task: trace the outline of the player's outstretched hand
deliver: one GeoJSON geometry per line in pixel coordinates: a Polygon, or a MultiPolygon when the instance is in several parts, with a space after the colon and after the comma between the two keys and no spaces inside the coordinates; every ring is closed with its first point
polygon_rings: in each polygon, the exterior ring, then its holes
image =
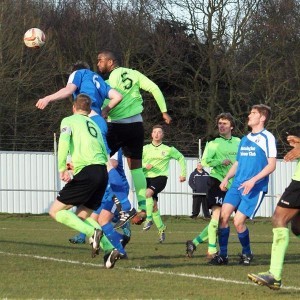
{"type": "Polygon", "coordinates": [[[172,119],[168,113],[167,112],[163,112],[162,114],[163,118],[165,121],[165,123],[169,125],[171,123],[172,119]]]}
{"type": "Polygon", "coordinates": [[[44,98],[39,99],[37,103],[36,102],[36,107],[39,109],[44,109],[49,103],[49,101],[46,97],[44,98]]]}
{"type": "Polygon", "coordinates": [[[296,147],[291,150],[284,156],[284,160],[287,162],[292,161],[298,158],[300,158],[300,145],[299,143],[299,147],[296,147]]]}
{"type": "Polygon", "coordinates": [[[297,146],[297,144],[300,144],[300,138],[296,136],[292,135],[288,135],[287,138],[288,143],[293,147],[297,146]]]}
{"type": "Polygon", "coordinates": [[[300,138],[296,136],[290,135],[287,138],[287,140],[290,145],[290,146],[295,147],[287,153],[284,157],[284,160],[287,162],[294,160],[298,158],[300,158],[300,138]]]}

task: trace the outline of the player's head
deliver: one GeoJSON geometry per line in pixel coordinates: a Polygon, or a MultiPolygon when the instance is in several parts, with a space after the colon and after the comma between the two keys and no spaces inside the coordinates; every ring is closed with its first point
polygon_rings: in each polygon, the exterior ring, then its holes
{"type": "Polygon", "coordinates": [[[153,141],[158,143],[161,142],[164,136],[164,132],[163,127],[162,125],[155,125],[152,127],[152,131],[151,136],[153,141]]]}
{"type": "Polygon", "coordinates": [[[74,113],[77,112],[82,112],[88,115],[91,111],[91,109],[90,107],[92,102],[90,97],[88,95],[84,94],[79,94],[75,99],[73,105],[73,109],[74,113]]]}
{"type": "Polygon", "coordinates": [[[97,66],[100,73],[105,74],[110,72],[119,65],[119,60],[116,54],[113,52],[109,50],[102,50],[98,53],[97,60],[97,66]]]}
{"type": "Polygon", "coordinates": [[[249,124],[250,128],[253,122],[254,121],[258,121],[258,120],[263,123],[264,126],[266,126],[271,116],[271,108],[268,106],[264,104],[257,104],[252,106],[251,111],[248,118],[249,118],[248,126],[249,124]],[[256,118],[254,118],[255,116],[253,115],[257,114],[260,116],[256,116],[256,118]],[[251,116],[252,114],[252,118],[251,116]]]}
{"type": "Polygon", "coordinates": [[[227,112],[223,112],[216,117],[216,124],[218,128],[219,132],[220,135],[226,137],[224,138],[228,138],[231,137],[231,133],[235,126],[234,120],[233,116],[229,113],[227,112]]]}
{"type": "Polygon", "coordinates": [[[71,66],[70,71],[72,74],[75,71],[83,69],[90,69],[90,67],[88,63],[84,61],[77,61],[71,66]]]}

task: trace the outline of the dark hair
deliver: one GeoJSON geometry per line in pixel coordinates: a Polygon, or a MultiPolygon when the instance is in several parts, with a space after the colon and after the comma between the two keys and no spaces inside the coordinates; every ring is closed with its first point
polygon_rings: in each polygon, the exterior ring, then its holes
{"type": "Polygon", "coordinates": [[[229,113],[227,112],[223,112],[225,113],[220,113],[216,118],[216,125],[218,125],[219,120],[222,119],[228,120],[233,128],[235,127],[235,124],[233,116],[229,113]]]}
{"type": "Polygon", "coordinates": [[[91,109],[91,103],[92,103],[91,99],[88,95],[84,94],[79,94],[75,99],[73,104],[76,110],[80,110],[86,112],[88,114],[90,113],[91,109]]]}
{"type": "Polygon", "coordinates": [[[75,71],[83,69],[90,69],[90,67],[88,63],[84,61],[77,61],[71,66],[70,71],[72,74],[75,71]]]}
{"type": "Polygon", "coordinates": [[[120,61],[120,59],[118,55],[114,52],[110,50],[106,49],[104,49],[100,51],[99,50],[98,55],[101,54],[105,56],[107,57],[105,58],[111,59],[114,63],[115,65],[119,65],[120,61]]]}
{"type": "Polygon", "coordinates": [[[257,105],[253,105],[251,109],[256,109],[260,114],[261,115],[265,116],[265,120],[264,124],[266,125],[268,122],[271,116],[271,108],[268,106],[264,104],[255,104],[257,105]]]}
{"type": "Polygon", "coordinates": [[[162,125],[157,124],[152,127],[152,131],[155,129],[159,128],[160,129],[164,132],[164,129],[162,125]]]}

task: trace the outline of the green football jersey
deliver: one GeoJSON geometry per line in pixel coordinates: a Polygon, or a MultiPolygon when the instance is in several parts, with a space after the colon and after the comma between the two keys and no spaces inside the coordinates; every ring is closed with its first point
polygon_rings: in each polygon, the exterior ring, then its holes
{"type": "Polygon", "coordinates": [[[104,165],[107,161],[107,153],[100,130],[96,123],[87,116],[79,114],[74,114],[74,115],[64,118],[61,123],[61,130],[58,149],[58,164],[59,172],[66,170],[66,160],[69,153],[71,156],[74,167],[74,175],[78,173],[86,166],[96,164],[104,165]]]}
{"type": "Polygon", "coordinates": [[[151,178],[159,176],[168,176],[169,172],[169,163],[172,158],[178,161],[180,166],[180,175],[186,177],[186,162],[184,156],[174,147],[170,147],[166,145],[162,144],[156,146],[151,143],[144,146],[143,149],[143,156],[142,158],[143,170],[146,178],[151,178]],[[145,168],[147,164],[151,164],[152,167],[149,171],[145,168]]]}
{"type": "MultiPolygon", "coordinates": [[[[138,114],[143,111],[143,100],[140,91],[140,89],[144,90],[152,94],[158,105],[161,112],[167,112],[166,103],[163,95],[161,91],[157,85],[152,81],[144,75],[138,71],[131,69],[122,67],[118,67],[111,72],[108,80],[108,84],[122,94],[123,98],[121,102],[109,112],[108,119],[113,121],[114,120],[118,120],[130,117],[138,114]]],[[[104,107],[108,104],[108,101],[105,101],[104,107]]]]}
{"type": "Polygon", "coordinates": [[[296,166],[296,169],[294,175],[292,177],[293,180],[300,181],[300,160],[299,158],[296,166]]]}
{"type": "MultiPolygon", "coordinates": [[[[215,139],[207,143],[201,160],[202,165],[207,167],[211,167],[210,176],[222,181],[225,177],[232,165],[225,166],[221,163],[226,159],[230,159],[233,164],[236,160],[236,157],[240,140],[240,138],[232,136],[229,140],[222,137],[215,138],[215,139]]],[[[232,184],[232,178],[229,182],[229,186],[232,184]]]]}

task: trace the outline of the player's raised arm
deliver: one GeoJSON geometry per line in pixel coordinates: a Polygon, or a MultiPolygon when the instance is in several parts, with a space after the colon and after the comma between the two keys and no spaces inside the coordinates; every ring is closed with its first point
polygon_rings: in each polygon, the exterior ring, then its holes
{"type": "Polygon", "coordinates": [[[39,109],[43,109],[51,102],[59,100],[64,99],[72,95],[72,93],[76,91],[77,88],[75,84],[71,83],[68,83],[65,87],[54,93],[38,100],[37,104],[36,102],[36,107],[39,109]]]}
{"type": "Polygon", "coordinates": [[[162,92],[156,83],[155,83],[146,76],[140,72],[136,71],[136,75],[137,73],[138,75],[140,86],[140,88],[150,93],[151,93],[158,105],[161,112],[162,112],[162,116],[166,124],[170,124],[172,120],[170,116],[167,112],[167,107],[166,102],[164,96],[162,92]]]}
{"type": "Polygon", "coordinates": [[[110,100],[107,105],[102,110],[102,117],[107,118],[108,116],[109,111],[113,108],[120,102],[122,101],[123,97],[118,91],[114,89],[110,89],[108,95],[110,100]]]}

